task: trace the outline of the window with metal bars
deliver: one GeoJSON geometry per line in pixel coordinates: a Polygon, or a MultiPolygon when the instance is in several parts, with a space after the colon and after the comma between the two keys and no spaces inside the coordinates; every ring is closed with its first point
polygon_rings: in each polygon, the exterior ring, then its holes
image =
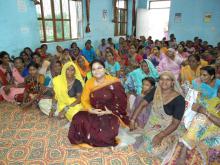
{"type": "Polygon", "coordinates": [[[38,18],[38,22],[40,31],[40,36],[41,42],[55,42],[68,40],[80,38],[82,37],[82,0],[40,0],[40,5],[36,5],[37,14],[38,18]]]}

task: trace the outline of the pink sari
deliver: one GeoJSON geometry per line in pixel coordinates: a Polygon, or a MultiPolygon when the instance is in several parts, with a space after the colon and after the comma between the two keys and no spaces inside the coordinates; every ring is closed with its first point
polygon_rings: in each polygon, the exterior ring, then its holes
{"type": "MultiPolygon", "coordinates": [[[[11,87],[10,89],[10,93],[8,94],[5,93],[4,88],[6,86],[2,86],[0,90],[0,94],[3,98],[5,100],[9,102],[16,102],[15,100],[16,96],[17,96],[24,93],[24,88],[19,88],[11,87]]],[[[12,73],[14,80],[15,85],[17,85],[24,82],[24,79],[20,74],[16,68],[13,68],[12,71],[12,73]]],[[[0,66],[1,71],[5,73],[7,71],[1,67],[0,66]]]]}
{"type": "Polygon", "coordinates": [[[161,60],[158,66],[158,70],[159,74],[165,71],[170,71],[174,74],[176,79],[178,80],[179,79],[180,71],[182,60],[183,59],[180,59],[177,55],[174,60],[173,60],[168,57],[165,58],[161,60]]]}

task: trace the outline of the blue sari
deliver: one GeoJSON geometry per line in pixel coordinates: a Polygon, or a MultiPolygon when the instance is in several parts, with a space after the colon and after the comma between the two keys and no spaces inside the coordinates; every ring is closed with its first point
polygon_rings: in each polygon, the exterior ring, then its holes
{"type": "Polygon", "coordinates": [[[155,79],[155,80],[159,78],[159,75],[155,67],[154,66],[149,60],[146,59],[144,60],[147,64],[149,69],[149,73],[147,74],[140,68],[136,69],[130,73],[129,72],[128,77],[125,83],[125,88],[127,93],[127,91],[130,92],[134,92],[138,95],[140,95],[142,90],[142,80],[147,77],[151,77],[155,79]]]}

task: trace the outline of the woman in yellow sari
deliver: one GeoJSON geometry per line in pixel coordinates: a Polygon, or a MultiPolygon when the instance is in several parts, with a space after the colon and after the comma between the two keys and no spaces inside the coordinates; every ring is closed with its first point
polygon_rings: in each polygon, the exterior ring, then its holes
{"type": "Polygon", "coordinates": [[[186,133],[180,138],[180,142],[181,150],[173,155],[172,161],[176,160],[181,163],[185,165],[186,155],[186,151],[194,149],[198,151],[198,152],[201,156],[203,160],[203,164],[211,164],[208,152],[210,149],[219,151],[220,147],[220,87],[218,90],[218,96],[211,99],[207,101],[207,103],[206,107],[203,106],[199,104],[194,104],[192,108],[194,111],[198,112],[196,116],[194,118],[191,125],[190,126],[186,133]]]}
{"type": "Polygon", "coordinates": [[[188,65],[184,66],[182,66],[180,74],[181,76],[181,84],[186,83],[187,80],[190,84],[192,84],[192,80],[193,80],[197,78],[200,76],[200,70],[202,66],[201,63],[199,55],[190,55],[188,58],[188,65]]]}
{"type": "MultiPolygon", "coordinates": [[[[58,76],[53,79],[53,87],[55,94],[55,99],[57,102],[57,109],[59,113],[58,117],[64,118],[64,114],[68,120],[71,121],[73,116],[82,109],[82,107],[80,103],[80,99],[82,90],[83,85],[84,87],[84,82],[82,78],[79,70],[76,65],[72,62],[67,62],[63,67],[61,73],[62,74],[58,76]]],[[[50,113],[53,113],[55,108],[52,108],[52,112],[50,113]]]]}

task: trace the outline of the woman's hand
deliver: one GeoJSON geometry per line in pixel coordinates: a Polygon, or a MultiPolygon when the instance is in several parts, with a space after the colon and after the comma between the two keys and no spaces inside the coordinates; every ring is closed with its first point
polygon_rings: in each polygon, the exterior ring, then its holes
{"type": "Polygon", "coordinates": [[[12,86],[8,85],[3,88],[3,89],[6,95],[8,95],[10,92],[10,87],[12,86]]]}
{"type": "Polygon", "coordinates": [[[89,113],[93,114],[97,114],[97,115],[101,113],[103,111],[100,109],[92,109],[88,111],[90,112],[89,113]]]}
{"type": "Polygon", "coordinates": [[[161,145],[162,139],[163,141],[163,137],[160,133],[155,136],[154,137],[152,141],[153,147],[155,147],[161,145]]]}
{"type": "Polygon", "coordinates": [[[135,128],[135,120],[130,120],[130,126],[129,124],[130,130],[131,131],[133,131],[135,128]]]}
{"type": "Polygon", "coordinates": [[[52,109],[49,114],[49,118],[50,118],[54,116],[54,111],[52,109]]]}
{"type": "Polygon", "coordinates": [[[64,110],[60,112],[59,111],[58,118],[60,119],[64,119],[65,117],[65,110],[64,110]]]}
{"type": "Polygon", "coordinates": [[[192,110],[199,113],[203,114],[207,113],[206,112],[205,108],[204,108],[199,104],[194,103],[192,106],[192,110]]]}

